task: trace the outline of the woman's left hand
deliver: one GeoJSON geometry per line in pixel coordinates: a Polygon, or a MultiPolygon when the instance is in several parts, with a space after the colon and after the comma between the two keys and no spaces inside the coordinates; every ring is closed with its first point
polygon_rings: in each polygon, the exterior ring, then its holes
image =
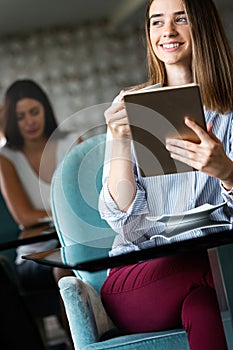
{"type": "Polygon", "coordinates": [[[176,139],[170,138],[166,140],[166,148],[170,153],[171,158],[178,160],[188,165],[209,175],[219,179],[225,182],[233,183],[233,163],[230,158],[226,155],[225,151],[221,142],[212,132],[212,125],[210,124],[207,125],[207,132],[201,127],[192,120],[186,116],[185,120],[185,124],[196,133],[200,140],[199,144],[188,141],[180,139],[176,139]]]}

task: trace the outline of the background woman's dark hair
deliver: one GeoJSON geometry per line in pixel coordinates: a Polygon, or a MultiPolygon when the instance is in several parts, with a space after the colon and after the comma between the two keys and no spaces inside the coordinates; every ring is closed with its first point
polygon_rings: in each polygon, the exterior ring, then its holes
{"type": "Polygon", "coordinates": [[[32,80],[28,79],[21,80],[17,80],[6,90],[5,97],[4,105],[5,117],[5,135],[8,147],[13,148],[22,148],[24,141],[19,131],[18,126],[16,115],[16,105],[19,100],[26,98],[30,98],[39,101],[43,105],[45,113],[45,134],[48,139],[58,126],[52,106],[47,95],[41,87],[37,83],[32,80]]]}

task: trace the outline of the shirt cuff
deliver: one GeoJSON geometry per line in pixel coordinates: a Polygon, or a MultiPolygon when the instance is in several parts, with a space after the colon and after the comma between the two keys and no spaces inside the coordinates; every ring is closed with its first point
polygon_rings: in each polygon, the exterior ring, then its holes
{"type": "Polygon", "coordinates": [[[133,202],[127,211],[128,212],[122,212],[118,207],[116,203],[113,199],[108,189],[107,183],[103,188],[103,193],[102,199],[104,203],[103,204],[101,212],[101,217],[104,219],[111,219],[111,221],[126,220],[131,215],[139,215],[148,213],[148,209],[146,199],[145,190],[138,184],[137,183],[136,194],[133,202]]]}
{"type": "Polygon", "coordinates": [[[222,188],[222,193],[224,193],[230,196],[231,195],[232,197],[233,193],[233,186],[230,190],[226,190],[222,183],[223,182],[220,182],[221,190],[222,188]]]}
{"type": "Polygon", "coordinates": [[[229,190],[226,190],[222,184],[220,180],[221,194],[224,200],[228,202],[228,206],[233,207],[233,198],[232,200],[233,192],[233,188],[229,190]]]}

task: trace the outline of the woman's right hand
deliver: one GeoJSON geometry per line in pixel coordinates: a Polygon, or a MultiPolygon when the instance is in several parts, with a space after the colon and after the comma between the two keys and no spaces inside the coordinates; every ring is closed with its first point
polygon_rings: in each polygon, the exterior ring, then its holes
{"type": "Polygon", "coordinates": [[[131,138],[131,135],[130,128],[123,98],[124,96],[124,90],[122,90],[119,95],[115,98],[112,104],[105,112],[105,119],[108,126],[111,131],[112,135],[114,139],[127,139],[131,138]]]}

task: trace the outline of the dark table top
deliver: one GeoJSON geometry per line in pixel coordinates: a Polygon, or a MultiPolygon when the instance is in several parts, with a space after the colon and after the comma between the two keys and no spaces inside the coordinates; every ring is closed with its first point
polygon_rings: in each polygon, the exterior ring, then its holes
{"type": "Polygon", "coordinates": [[[22,230],[19,234],[18,238],[16,239],[3,242],[0,243],[0,251],[8,249],[11,249],[16,248],[20,246],[48,240],[55,238],[57,238],[57,234],[55,228],[51,225],[47,223],[45,224],[41,224],[25,229],[22,230]]]}
{"type": "Polygon", "coordinates": [[[141,250],[130,252],[115,256],[109,256],[109,247],[111,246],[112,238],[93,241],[80,244],[80,243],[43,252],[31,254],[23,257],[23,258],[36,261],[36,262],[48,265],[71,269],[81,270],[93,272],[103,270],[114,267],[132,264],[141,261],[179,253],[191,251],[204,250],[229,244],[233,244],[233,231],[232,224],[227,224],[221,226],[202,229],[198,229],[199,234],[201,230],[202,236],[189,239],[183,240],[181,235],[181,240],[177,242],[167,241],[168,244],[156,245],[155,240],[151,240],[147,241],[140,246],[141,250]]]}

